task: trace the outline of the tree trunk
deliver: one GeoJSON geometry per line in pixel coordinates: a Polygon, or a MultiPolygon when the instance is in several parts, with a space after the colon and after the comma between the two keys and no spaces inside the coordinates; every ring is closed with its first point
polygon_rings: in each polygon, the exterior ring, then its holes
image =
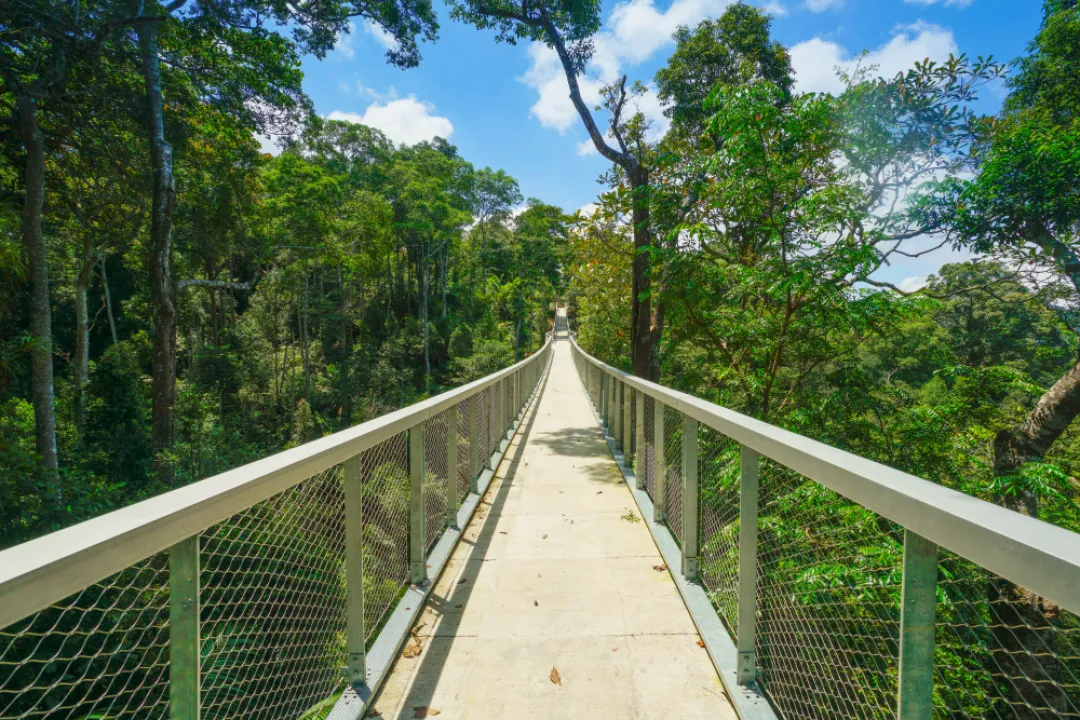
{"type": "Polygon", "coordinates": [[[306,263],[305,263],[304,286],[302,305],[298,310],[298,321],[301,338],[302,359],[305,381],[305,390],[304,399],[310,406],[311,400],[311,378],[310,353],[308,331],[309,274],[306,263]]]}
{"type": "Polygon", "coordinates": [[[83,392],[88,375],[89,333],[90,328],[87,296],[89,283],[96,258],[92,243],[88,238],[84,238],[80,270],[76,280],[74,298],[76,321],[76,342],[74,362],[74,407],[75,425],[81,436],[84,426],[84,403],[83,392]]]}
{"type": "Polygon", "coordinates": [[[112,305],[111,296],[107,277],[106,264],[106,256],[101,254],[99,262],[99,266],[102,283],[107,316],[110,329],[112,344],[118,344],[118,336],[116,323],[112,305]]]}
{"type": "MultiPolygon", "coordinates": [[[[988,590],[988,600],[994,617],[993,630],[996,642],[995,658],[1011,688],[1012,707],[1022,720],[1055,718],[1072,706],[1062,688],[1064,671],[1059,661],[1053,618],[1060,612],[1058,607],[1029,591],[1003,578],[994,578],[988,590]]],[[[1053,444],[1080,412],[1080,359],[1039,400],[1020,426],[1002,430],[994,440],[994,473],[996,477],[1015,476],[1025,463],[1042,461],[1053,444]]],[[[1014,494],[1001,494],[999,504],[1031,517],[1038,517],[1038,498],[1026,489],[1014,494]]]]}
{"type": "Polygon", "coordinates": [[[648,174],[646,170],[639,168],[629,173],[631,182],[633,203],[632,214],[635,253],[633,263],[631,319],[631,359],[633,375],[656,382],[659,378],[659,338],[662,328],[653,325],[651,290],[651,258],[648,252],[651,242],[649,223],[650,215],[648,192],[648,174]]]}
{"type": "Polygon", "coordinates": [[[36,101],[30,94],[18,97],[18,107],[20,134],[26,152],[25,181],[25,202],[22,214],[23,227],[22,238],[27,255],[31,288],[31,300],[29,310],[29,321],[33,342],[31,350],[32,390],[35,421],[35,443],[42,460],[44,476],[49,483],[58,482],[58,464],[52,355],[51,314],[47,257],[42,228],[45,191],[45,149],[44,136],[39,126],[36,101]]]}
{"type": "Polygon", "coordinates": [[[447,316],[447,297],[448,275],[448,255],[445,251],[442,256],[442,278],[441,276],[442,285],[441,289],[442,293],[442,316],[445,320],[447,316]]]}
{"type": "Polygon", "coordinates": [[[158,51],[158,22],[148,21],[136,24],[149,111],[149,133],[151,166],[153,179],[150,250],[149,258],[151,306],[154,317],[152,376],[152,440],[153,468],[159,479],[167,485],[174,485],[174,470],[167,458],[174,445],[175,427],[174,409],[176,401],[176,339],[177,328],[176,293],[171,263],[173,216],[176,195],[173,168],[173,149],[165,138],[161,69],[158,51]]]}
{"type": "Polygon", "coordinates": [[[515,329],[515,362],[521,361],[521,331],[522,319],[520,313],[516,320],[515,329]]]}
{"type": "Polygon", "coordinates": [[[346,428],[350,426],[352,413],[351,392],[349,381],[349,370],[351,350],[348,313],[349,309],[349,295],[340,264],[338,270],[338,278],[340,297],[340,305],[339,310],[341,318],[341,365],[339,373],[341,388],[341,403],[340,408],[342,427],[346,428]]]}
{"type": "Polygon", "coordinates": [[[426,388],[430,388],[431,369],[430,358],[428,323],[428,315],[429,275],[426,269],[424,253],[421,249],[420,258],[420,265],[419,270],[420,274],[421,298],[421,315],[424,353],[425,371],[425,384],[426,388]]]}

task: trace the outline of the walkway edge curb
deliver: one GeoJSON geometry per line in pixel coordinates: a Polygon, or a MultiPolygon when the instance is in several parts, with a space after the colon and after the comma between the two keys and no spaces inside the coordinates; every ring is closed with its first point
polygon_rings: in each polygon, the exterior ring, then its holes
{"type": "Polygon", "coordinates": [[[754,688],[740,685],[737,680],[737,654],[734,642],[714,609],[703,585],[686,581],[673,569],[681,567],[681,552],[674,538],[666,526],[655,522],[652,501],[645,489],[636,489],[636,475],[626,462],[623,453],[617,450],[614,439],[604,432],[602,421],[582,383],[589,406],[609,449],[667,567],[709,655],[711,661],[740,720],[779,720],[775,712],[763,695],[754,688]]]}

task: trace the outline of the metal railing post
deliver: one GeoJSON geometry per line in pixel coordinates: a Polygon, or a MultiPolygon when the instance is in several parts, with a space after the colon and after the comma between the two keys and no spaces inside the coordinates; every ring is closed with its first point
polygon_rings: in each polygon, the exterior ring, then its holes
{"type": "Polygon", "coordinates": [[[739,559],[737,649],[737,678],[740,685],[748,685],[756,681],[756,613],[759,474],[760,456],[747,446],[741,446],[739,537],[739,559]]]}
{"type": "Polygon", "coordinates": [[[646,464],[646,457],[645,426],[644,393],[640,391],[635,391],[635,438],[636,451],[634,465],[636,484],[636,488],[640,490],[645,488],[646,464]]]}
{"type": "Polygon", "coordinates": [[[499,423],[499,419],[498,382],[491,386],[489,410],[488,436],[489,440],[488,457],[488,464],[490,469],[494,472],[497,467],[497,453],[500,448],[500,438],[497,427],[499,423]]]}
{"type": "Polygon", "coordinates": [[[654,521],[658,523],[665,522],[665,502],[667,478],[666,457],[664,442],[664,405],[658,399],[654,399],[654,461],[653,469],[654,487],[653,491],[654,513],[654,521]]]}
{"type": "Polygon", "coordinates": [[[602,408],[601,410],[602,424],[602,432],[607,433],[609,414],[609,404],[608,399],[609,391],[608,387],[609,383],[609,379],[606,373],[602,373],[600,381],[601,383],[601,391],[600,396],[602,408]]]}
{"type": "Polygon", "coordinates": [[[483,463],[482,450],[479,443],[479,421],[481,402],[480,394],[478,393],[469,398],[469,452],[470,456],[469,479],[469,493],[478,493],[478,480],[483,463]]]}
{"type": "Polygon", "coordinates": [[[933,705],[934,653],[936,611],[937,545],[909,530],[905,530],[902,589],[900,635],[898,709],[897,720],[931,720],[933,705]]]}
{"type": "Polygon", "coordinates": [[[169,641],[170,655],[169,678],[169,715],[172,720],[199,720],[201,707],[200,696],[200,556],[199,535],[194,535],[172,546],[169,552],[170,577],[169,582],[170,599],[169,612],[170,620],[169,641]]]}
{"type": "Polygon", "coordinates": [[[458,489],[458,406],[454,405],[446,414],[447,430],[447,484],[446,495],[447,517],[447,527],[452,528],[457,527],[457,521],[459,494],[458,489]]]}
{"type": "Polygon", "coordinates": [[[349,684],[354,687],[366,685],[366,635],[364,623],[362,495],[361,457],[357,455],[343,463],[344,479],[346,541],[345,574],[347,602],[347,676],[349,684]]]}
{"type": "Polygon", "coordinates": [[[682,470],[683,480],[682,507],[683,511],[681,540],[683,573],[685,578],[690,581],[696,580],[698,575],[698,505],[699,501],[698,484],[698,421],[683,413],[682,454],[682,470]]]}
{"type": "Polygon", "coordinates": [[[633,447],[632,442],[633,433],[632,408],[632,391],[629,385],[624,382],[622,385],[623,404],[622,423],[621,423],[624,464],[630,467],[632,463],[632,451],[633,447]]]}
{"type": "Polygon", "coordinates": [[[622,439],[621,432],[621,425],[622,419],[621,415],[622,395],[623,384],[617,379],[613,377],[612,417],[613,415],[611,434],[614,446],[618,449],[621,444],[622,439]]]}
{"type": "Polygon", "coordinates": [[[423,486],[425,471],[424,423],[422,422],[408,430],[410,484],[409,507],[410,539],[409,547],[410,557],[410,583],[421,586],[426,580],[426,556],[423,486]]]}

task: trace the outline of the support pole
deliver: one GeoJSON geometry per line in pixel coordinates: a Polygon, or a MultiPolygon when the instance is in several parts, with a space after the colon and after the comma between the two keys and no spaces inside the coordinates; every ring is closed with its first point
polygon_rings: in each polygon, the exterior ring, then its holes
{"type": "Polygon", "coordinates": [[[682,468],[683,482],[682,505],[683,511],[681,544],[683,560],[683,575],[689,581],[695,581],[698,576],[698,506],[699,502],[698,481],[698,424],[697,420],[683,414],[682,455],[682,468]]]}
{"type": "Polygon", "coordinates": [[[425,473],[424,430],[425,423],[422,422],[409,430],[409,461],[410,483],[409,509],[410,539],[409,547],[410,555],[410,582],[415,585],[423,585],[426,581],[426,554],[423,491],[423,481],[425,473]]]}
{"type": "Polygon", "coordinates": [[[937,545],[909,530],[905,530],[900,639],[898,709],[897,720],[931,720],[933,703],[934,653],[936,611],[937,545]]]}
{"type": "Polygon", "coordinates": [[[624,464],[629,468],[632,463],[632,443],[633,431],[632,411],[632,391],[629,385],[624,382],[622,384],[622,414],[621,431],[623,448],[624,464]]]}
{"type": "Polygon", "coordinates": [[[359,455],[344,461],[344,482],[346,537],[346,562],[347,645],[347,675],[349,684],[354,688],[366,685],[366,635],[364,621],[363,564],[362,484],[361,459],[359,455]]]}
{"type": "Polygon", "coordinates": [[[645,489],[646,465],[645,417],[644,393],[640,391],[635,391],[635,441],[636,451],[634,465],[637,490],[645,489]]]}
{"type": "Polygon", "coordinates": [[[740,685],[748,685],[756,681],[756,631],[757,553],[759,478],[759,455],[750,448],[741,446],[741,463],[739,533],[738,637],[737,642],[737,677],[740,685]]]}
{"type": "Polygon", "coordinates": [[[169,613],[170,621],[169,715],[172,720],[198,720],[200,716],[200,600],[199,596],[200,574],[199,535],[194,535],[170,547],[169,553],[170,575],[169,583],[170,599],[169,613]]]}
{"type": "Polygon", "coordinates": [[[661,523],[666,521],[665,510],[667,477],[666,458],[664,442],[664,405],[659,399],[654,399],[654,464],[653,468],[654,486],[654,522],[661,523]]]}

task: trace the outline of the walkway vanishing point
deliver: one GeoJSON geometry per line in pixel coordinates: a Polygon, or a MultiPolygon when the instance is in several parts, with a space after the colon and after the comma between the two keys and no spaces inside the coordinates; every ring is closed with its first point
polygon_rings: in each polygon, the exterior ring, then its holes
{"type": "Polygon", "coordinates": [[[367,422],[0,552],[0,720],[47,718],[51,720],[358,720],[363,717],[491,720],[547,718],[805,720],[1080,719],[1080,535],[624,373],[587,355],[568,334],[565,313],[558,312],[554,337],[530,357],[506,369],[367,422]],[[1056,609],[1054,616],[1029,613],[992,591],[1008,583],[1056,609]]]}
{"type": "Polygon", "coordinates": [[[375,706],[386,719],[423,717],[430,707],[444,718],[479,720],[668,718],[723,720],[736,717],[676,587],[677,581],[663,560],[601,432],[573,364],[569,342],[563,338],[555,343],[549,377],[498,469],[482,505],[449,562],[413,632],[419,655],[398,659],[375,706]]]}

